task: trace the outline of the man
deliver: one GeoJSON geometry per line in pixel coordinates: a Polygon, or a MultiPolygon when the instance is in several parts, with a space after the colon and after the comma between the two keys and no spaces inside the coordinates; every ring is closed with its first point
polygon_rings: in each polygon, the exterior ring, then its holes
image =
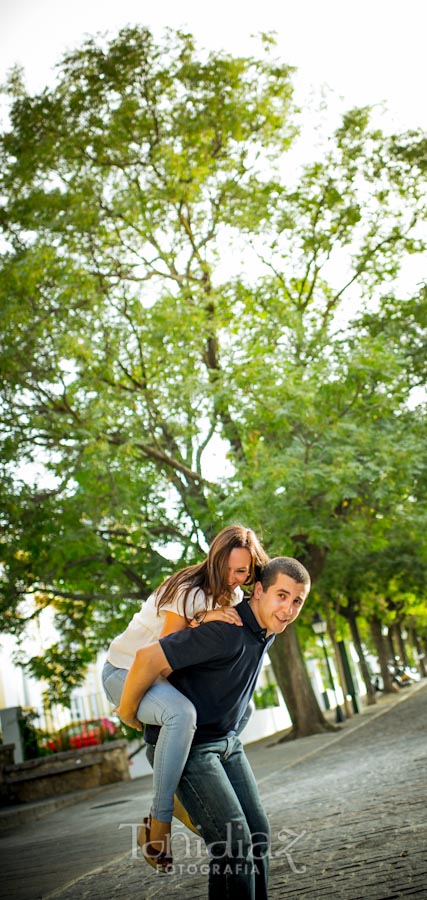
{"type": "MultiPolygon", "coordinates": [[[[223,622],[209,622],[196,629],[187,629],[167,636],[140,651],[146,662],[146,690],[159,675],[169,678],[172,684],[191,700],[197,711],[197,729],[178,791],[179,797],[209,848],[209,900],[265,900],[267,896],[269,825],[260,800],[255,779],[236,731],[254,689],[264,655],[278,633],[283,632],[299,615],[310,589],[310,575],[297,560],[279,556],[267,564],[250,600],[245,600],[235,607],[243,622],[241,629],[223,622]]],[[[158,727],[146,726],[146,740],[150,746],[146,754],[152,763],[158,727]]]]}

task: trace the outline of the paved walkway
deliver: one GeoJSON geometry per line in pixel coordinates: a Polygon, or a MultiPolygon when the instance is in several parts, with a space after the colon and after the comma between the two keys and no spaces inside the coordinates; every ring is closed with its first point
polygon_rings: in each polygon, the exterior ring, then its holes
{"type": "MultiPolygon", "coordinates": [[[[425,681],[380,702],[344,724],[338,733],[315,736],[287,744],[274,744],[272,737],[246,748],[273,828],[270,890],[272,900],[427,900],[427,685],[425,681]]],[[[207,862],[203,843],[179,824],[174,826],[176,875],[159,877],[146,864],[131,840],[141,816],[149,807],[150,777],[98,789],[73,806],[55,811],[41,820],[18,825],[0,839],[1,854],[0,887],[7,900],[151,900],[160,897],[164,900],[207,900],[207,862]]]]}

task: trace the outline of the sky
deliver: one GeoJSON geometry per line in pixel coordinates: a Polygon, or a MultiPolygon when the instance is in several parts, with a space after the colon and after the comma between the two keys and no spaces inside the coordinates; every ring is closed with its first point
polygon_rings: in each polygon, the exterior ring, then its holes
{"type": "Polygon", "coordinates": [[[203,47],[238,53],[256,52],[252,35],[265,31],[276,31],[279,52],[285,62],[298,67],[296,79],[298,101],[325,85],[343,98],[346,106],[387,103],[390,121],[399,128],[427,127],[425,44],[423,0],[309,0],[218,0],[211,4],[182,0],[80,0],[0,0],[0,83],[12,65],[18,63],[24,67],[27,87],[33,93],[52,83],[54,67],[64,52],[80,45],[85,36],[101,32],[115,33],[124,25],[137,23],[149,26],[159,38],[164,27],[183,27],[191,31],[203,47]]]}

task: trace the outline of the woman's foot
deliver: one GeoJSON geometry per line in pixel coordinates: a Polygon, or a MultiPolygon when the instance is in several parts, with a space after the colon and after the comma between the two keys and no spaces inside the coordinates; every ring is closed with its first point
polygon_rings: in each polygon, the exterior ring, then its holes
{"type": "Polygon", "coordinates": [[[199,836],[201,834],[197,828],[193,823],[187,811],[177,796],[178,795],[174,795],[174,802],[173,815],[185,825],[188,829],[194,833],[199,836]]]}
{"type": "Polygon", "coordinates": [[[121,710],[120,705],[111,711],[116,714],[120,718],[121,722],[127,726],[132,728],[138,731],[143,731],[143,726],[139,720],[133,715],[121,710]]]}
{"type": "Polygon", "coordinates": [[[144,818],[138,835],[137,841],[142,850],[145,860],[158,872],[164,874],[170,874],[173,870],[173,859],[170,851],[171,831],[171,824],[160,822],[150,816],[148,818],[144,818]]]}

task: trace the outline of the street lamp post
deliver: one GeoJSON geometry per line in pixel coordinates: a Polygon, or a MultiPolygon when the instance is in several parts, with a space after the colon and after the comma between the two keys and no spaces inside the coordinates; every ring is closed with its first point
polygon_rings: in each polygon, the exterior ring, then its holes
{"type": "Polygon", "coordinates": [[[344,641],[340,640],[337,644],[341,659],[347,691],[351,699],[354,714],[359,714],[359,707],[357,701],[356,689],[350,667],[346,647],[344,641]]]}
{"type": "Polygon", "coordinates": [[[336,705],[336,722],[341,723],[345,721],[344,715],[338,703],[336,691],[325,643],[324,637],[327,627],[326,621],[316,612],[312,619],[312,626],[315,634],[319,636],[321,640],[328,674],[331,688],[335,697],[336,705]]]}

